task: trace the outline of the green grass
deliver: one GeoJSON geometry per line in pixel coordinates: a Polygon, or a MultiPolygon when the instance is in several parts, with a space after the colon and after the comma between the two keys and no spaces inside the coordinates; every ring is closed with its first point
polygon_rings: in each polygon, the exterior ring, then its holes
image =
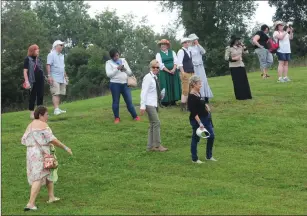
{"type": "MultiPolygon", "coordinates": [[[[37,204],[40,208],[37,213],[23,213],[23,208],[28,201],[29,191],[26,174],[26,148],[20,144],[20,140],[29,121],[27,111],[11,113],[2,115],[2,214],[11,215],[47,214],[58,215],[77,214],[81,215],[92,214],[209,214],[307,214],[307,143],[306,139],[307,129],[307,69],[302,67],[290,69],[291,83],[276,83],[276,74],[268,80],[262,80],[259,73],[248,74],[254,100],[244,101],[236,101],[234,97],[231,76],[210,78],[209,82],[215,97],[211,102],[216,135],[214,155],[218,162],[207,162],[201,165],[191,163],[190,154],[191,129],[188,120],[188,113],[183,114],[178,108],[165,108],[160,111],[162,143],[171,150],[165,153],[146,153],[148,119],[145,115],[140,122],[133,122],[123,103],[120,109],[122,122],[114,126],[111,108],[111,100],[109,96],[63,104],[62,108],[68,110],[67,114],[56,117],[50,112],[49,124],[56,136],[73,150],[74,156],[70,157],[60,149],[56,150],[60,161],[59,178],[55,188],[56,195],[62,198],[60,202],[50,205],[46,205],[47,191],[43,188],[37,200],[37,204]]],[[[205,142],[203,139],[198,148],[200,160],[205,158],[205,142]]],[[[135,90],[133,94],[135,105],[139,102],[139,90],[135,90]]]]}

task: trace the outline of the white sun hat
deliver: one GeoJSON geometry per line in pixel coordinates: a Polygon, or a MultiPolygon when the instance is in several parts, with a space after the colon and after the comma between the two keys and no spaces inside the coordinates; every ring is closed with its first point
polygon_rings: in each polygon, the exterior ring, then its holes
{"type": "Polygon", "coordinates": [[[181,40],[181,44],[183,44],[185,42],[191,41],[191,39],[187,38],[182,38],[181,40]]]}
{"type": "Polygon", "coordinates": [[[197,135],[201,138],[205,138],[205,139],[210,137],[210,133],[204,128],[202,128],[204,129],[198,128],[196,132],[197,135]]]}
{"type": "Polygon", "coordinates": [[[53,44],[52,48],[53,47],[54,48],[58,45],[62,45],[65,43],[60,40],[56,40],[53,44]]]}
{"type": "Polygon", "coordinates": [[[274,28],[276,28],[276,26],[281,25],[283,25],[284,27],[285,23],[281,21],[276,21],[274,24],[274,28]]]}
{"type": "Polygon", "coordinates": [[[190,40],[195,41],[193,40],[198,40],[199,38],[196,34],[192,33],[194,34],[190,34],[188,37],[190,40]]]}

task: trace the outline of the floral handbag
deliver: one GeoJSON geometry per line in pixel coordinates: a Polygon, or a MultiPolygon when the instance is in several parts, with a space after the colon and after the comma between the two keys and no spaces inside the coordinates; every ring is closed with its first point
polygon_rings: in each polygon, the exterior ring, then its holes
{"type": "MultiPolygon", "coordinates": [[[[58,166],[58,162],[55,156],[51,154],[46,153],[42,148],[40,144],[36,141],[35,136],[32,134],[34,140],[36,144],[40,149],[44,156],[43,155],[44,159],[43,164],[44,169],[56,169],[58,166]]],[[[31,132],[32,130],[32,125],[31,127],[31,132]]]]}

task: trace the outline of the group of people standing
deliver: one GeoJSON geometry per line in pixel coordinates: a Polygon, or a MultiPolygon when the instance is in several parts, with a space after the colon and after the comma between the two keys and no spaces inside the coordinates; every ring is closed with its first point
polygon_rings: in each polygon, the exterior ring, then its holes
{"type": "MultiPolygon", "coordinates": [[[[197,148],[200,138],[197,134],[197,130],[205,128],[208,132],[205,160],[216,161],[212,153],[215,135],[210,108],[208,104],[213,95],[208,83],[202,58],[206,51],[199,43],[198,38],[194,33],[181,40],[182,47],[177,54],[171,49],[169,41],[165,39],[159,40],[160,51],[156,55],[156,59],[152,60],[149,65],[150,71],[143,77],[140,106],[140,114],[148,113],[149,122],[147,151],[165,152],[169,149],[161,145],[159,111],[159,107],[176,105],[177,101],[181,100],[181,110],[190,112],[189,120],[192,128],[191,145],[191,154],[192,162],[199,164],[204,163],[198,158],[197,148]]],[[[32,121],[28,126],[22,138],[22,144],[27,147],[27,171],[28,181],[31,186],[31,192],[29,201],[25,208],[26,211],[37,210],[35,201],[42,185],[47,185],[49,197],[48,204],[59,200],[54,194],[54,184],[57,180],[57,169],[46,169],[43,165],[46,154],[56,155],[54,145],[72,154],[72,150],[60,142],[53,134],[47,124],[48,116],[48,109],[42,106],[44,91],[44,81],[43,64],[39,56],[39,48],[36,44],[29,47],[28,54],[24,62],[24,76],[25,80],[24,87],[30,90],[29,108],[32,121]],[[35,100],[38,106],[34,113],[35,100]]],[[[106,73],[110,80],[110,88],[112,95],[112,108],[114,116],[114,123],[120,123],[119,108],[120,94],[124,99],[128,110],[135,121],[140,121],[133,104],[130,90],[127,81],[132,72],[126,60],[120,57],[118,50],[113,49],[109,52],[111,59],[106,62],[106,73]]],[[[238,36],[232,36],[231,41],[225,52],[225,59],[229,63],[236,99],[241,100],[252,99],[251,93],[244,64],[242,60],[242,55],[249,52],[238,36]]],[[[53,114],[58,115],[65,112],[59,108],[60,95],[65,95],[68,78],[65,71],[64,57],[61,53],[64,43],[58,40],[53,45],[47,59],[48,80],[55,110],[53,114]]],[[[289,40],[293,38],[293,29],[289,26],[285,31],[283,22],[276,22],[275,27],[274,38],[279,41],[279,47],[277,51],[279,62],[278,72],[279,76],[278,81],[283,82],[291,81],[287,75],[291,51],[289,40]]],[[[267,71],[273,62],[273,58],[267,46],[269,28],[264,24],[253,39],[255,51],[258,55],[263,78],[269,78],[267,71]]]]}

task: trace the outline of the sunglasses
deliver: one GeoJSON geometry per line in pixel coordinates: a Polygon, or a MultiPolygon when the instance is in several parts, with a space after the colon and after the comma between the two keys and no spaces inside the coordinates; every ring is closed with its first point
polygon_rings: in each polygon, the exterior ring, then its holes
{"type": "Polygon", "coordinates": [[[159,69],[159,67],[152,67],[152,69],[159,69]]]}
{"type": "Polygon", "coordinates": [[[63,44],[60,44],[61,47],[63,47],[63,44]]]}

